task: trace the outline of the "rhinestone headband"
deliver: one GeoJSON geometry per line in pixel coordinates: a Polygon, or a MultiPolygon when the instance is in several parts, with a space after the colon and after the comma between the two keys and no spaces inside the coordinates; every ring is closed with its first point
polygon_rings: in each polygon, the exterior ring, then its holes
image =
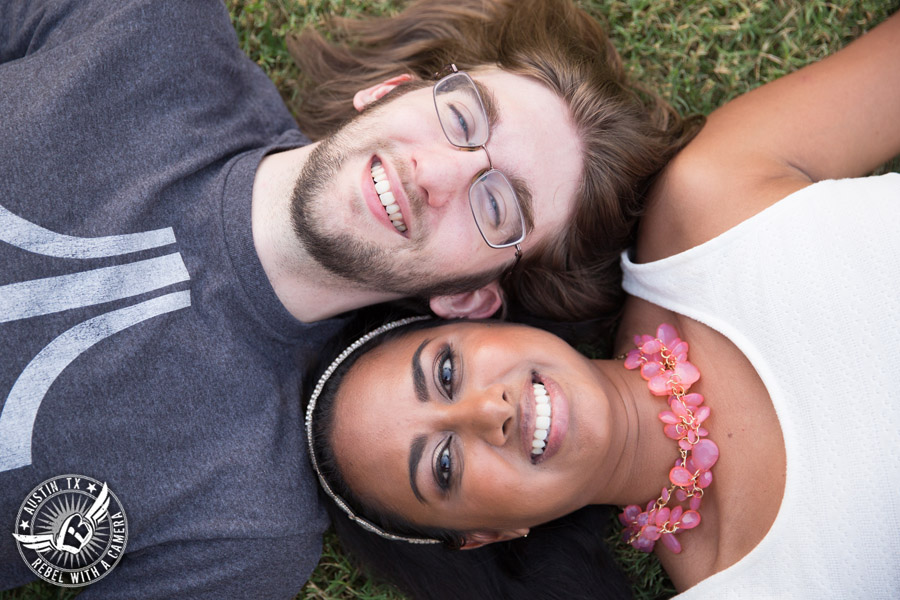
{"type": "Polygon", "coordinates": [[[327,382],[336,369],[354,352],[369,341],[390,330],[415,322],[430,319],[430,316],[417,316],[390,322],[371,331],[354,342],[338,355],[321,376],[310,398],[306,411],[305,424],[310,460],[324,491],[349,518],[366,530],[388,540],[399,541],[416,544],[436,544],[441,542],[435,539],[407,537],[390,533],[384,530],[366,519],[355,514],[345,501],[333,491],[325,479],[318,464],[314,449],[312,428],[313,422],[313,416],[318,398],[327,382]]]}

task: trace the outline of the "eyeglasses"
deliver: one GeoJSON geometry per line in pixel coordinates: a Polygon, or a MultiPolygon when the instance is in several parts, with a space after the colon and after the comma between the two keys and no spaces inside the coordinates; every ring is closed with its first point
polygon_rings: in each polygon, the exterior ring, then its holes
{"type": "Polygon", "coordinates": [[[490,134],[488,117],[480,94],[473,80],[467,73],[458,71],[452,63],[448,68],[453,72],[438,80],[433,89],[434,102],[442,129],[448,141],[456,147],[470,150],[480,148],[485,151],[489,164],[488,168],[475,177],[468,190],[469,204],[477,226],[485,242],[492,248],[516,247],[516,263],[521,256],[520,243],[525,239],[525,223],[521,206],[512,186],[504,174],[493,168],[491,158],[485,146],[490,134]]]}

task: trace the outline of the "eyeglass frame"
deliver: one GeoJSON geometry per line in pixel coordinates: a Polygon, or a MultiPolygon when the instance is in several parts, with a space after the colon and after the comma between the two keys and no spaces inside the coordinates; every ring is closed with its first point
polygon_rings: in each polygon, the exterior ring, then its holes
{"type": "Polygon", "coordinates": [[[480,148],[485,151],[489,164],[488,168],[481,171],[474,177],[469,186],[468,191],[469,205],[479,232],[488,246],[497,249],[516,247],[515,262],[505,273],[504,277],[509,275],[517,267],[522,255],[521,244],[527,235],[522,207],[514,188],[504,174],[494,167],[486,144],[490,137],[490,130],[489,121],[482,97],[474,81],[466,71],[459,71],[455,63],[451,63],[433,75],[438,78],[432,87],[434,104],[439,123],[446,139],[454,147],[471,151],[480,148]],[[437,90],[441,83],[455,76],[463,76],[470,82],[488,126],[488,132],[483,144],[470,146],[465,146],[454,143],[445,129],[438,105],[437,90]],[[509,187],[520,219],[522,234],[516,241],[502,244],[494,244],[488,240],[480,225],[472,201],[472,190],[478,180],[491,172],[495,172],[501,176],[509,187]]]}

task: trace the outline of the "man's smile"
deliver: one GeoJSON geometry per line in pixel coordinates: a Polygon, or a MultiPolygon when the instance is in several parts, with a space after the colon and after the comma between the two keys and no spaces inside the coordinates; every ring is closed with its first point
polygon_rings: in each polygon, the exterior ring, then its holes
{"type": "Polygon", "coordinates": [[[393,193],[386,173],[379,158],[375,158],[372,163],[371,170],[372,178],[376,192],[383,207],[388,217],[395,229],[401,233],[407,230],[400,207],[397,202],[393,193]]]}

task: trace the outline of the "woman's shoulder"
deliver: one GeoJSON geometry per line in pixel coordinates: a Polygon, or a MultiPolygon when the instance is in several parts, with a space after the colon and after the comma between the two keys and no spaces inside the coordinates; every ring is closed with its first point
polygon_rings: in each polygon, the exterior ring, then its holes
{"type": "Polygon", "coordinates": [[[767,158],[747,156],[721,148],[714,139],[703,139],[702,133],[667,165],[651,189],[639,237],[638,262],[657,260],[702,244],[720,235],[791,194],[811,184],[810,178],[800,171],[767,158]]]}

